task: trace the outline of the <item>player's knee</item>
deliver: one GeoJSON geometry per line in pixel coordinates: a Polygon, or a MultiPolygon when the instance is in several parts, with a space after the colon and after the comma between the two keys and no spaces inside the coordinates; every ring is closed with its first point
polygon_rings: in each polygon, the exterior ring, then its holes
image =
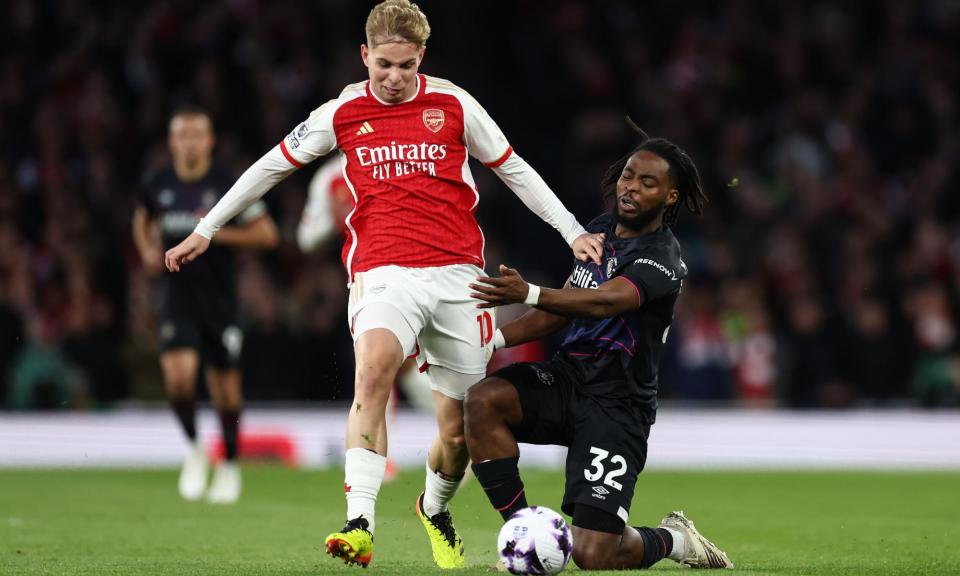
{"type": "Polygon", "coordinates": [[[172,371],[164,375],[165,387],[168,397],[174,399],[178,398],[191,397],[193,393],[196,375],[189,375],[185,373],[175,372],[172,371]]]}
{"type": "Polygon", "coordinates": [[[596,570],[609,569],[613,568],[611,561],[614,555],[608,547],[595,542],[588,541],[584,542],[574,539],[574,545],[572,553],[572,558],[575,564],[582,570],[596,570]]]}
{"type": "Polygon", "coordinates": [[[372,402],[381,401],[385,403],[389,396],[392,387],[393,375],[386,370],[372,368],[358,371],[355,384],[355,398],[368,402],[372,402]]]}
{"type": "Polygon", "coordinates": [[[466,440],[465,436],[462,432],[457,434],[445,435],[441,438],[441,442],[448,454],[458,454],[466,451],[466,440]]]}
{"type": "Polygon", "coordinates": [[[495,387],[491,385],[487,379],[472,387],[468,390],[464,402],[464,415],[467,428],[471,427],[470,426],[472,422],[475,427],[479,422],[483,425],[489,425],[491,422],[491,417],[495,412],[494,408],[495,404],[495,387]]]}

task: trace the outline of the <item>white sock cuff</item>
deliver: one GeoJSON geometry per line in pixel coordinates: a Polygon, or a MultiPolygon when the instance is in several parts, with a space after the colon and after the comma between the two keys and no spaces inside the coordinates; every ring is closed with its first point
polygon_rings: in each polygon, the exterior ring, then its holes
{"type": "Polygon", "coordinates": [[[351,448],[346,451],[345,456],[345,473],[347,476],[354,474],[364,477],[373,477],[382,479],[385,472],[387,458],[369,450],[361,448],[351,448]]]}
{"type": "Polygon", "coordinates": [[[455,480],[448,480],[447,477],[437,470],[432,469],[428,461],[425,465],[427,475],[432,475],[436,481],[442,484],[448,486],[457,486],[463,478],[462,476],[455,480]]]}
{"type": "Polygon", "coordinates": [[[423,505],[423,511],[428,517],[434,515],[447,509],[447,505],[456,493],[462,478],[455,480],[451,480],[446,478],[437,471],[433,470],[428,462],[425,467],[426,471],[426,478],[423,505]]]}
{"type": "Polygon", "coordinates": [[[375,507],[377,498],[384,476],[386,465],[386,457],[362,448],[347,449],[345,454],[344,477],[344,488],[346,492],[347,512],[347,518],[351,519],[362,516],[368,520],[369,524],[368,530],[373,534],[375,529],[375,507]]]}

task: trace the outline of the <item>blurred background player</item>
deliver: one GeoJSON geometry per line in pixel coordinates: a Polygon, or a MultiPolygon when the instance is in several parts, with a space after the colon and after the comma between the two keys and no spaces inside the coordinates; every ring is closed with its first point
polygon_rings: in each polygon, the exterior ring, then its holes
{"type": "Polygon", "coordinates": [[[338,148],[343,152],[344,173],[357,204],[346,220],[348,239],[342,252],[351,287],[348,317],[355,344],[356,372],[354,401],[348,416],[345,459],[346,525],[326,538],[327,552],[349,563],[369,564],[372,558],[376,500],[384,476],[387,448],[385,409],[397,373],[406,357],[418,355],[421,366],[429,366],[439,431],[428,454],[425,488],[415,507],[429,536],[436,564],[453,568],[464,564],[463,545],[447,508],[469,463],[463,436],[463,400],[466,390],[485,375],[495,320],[489,311],[478,315],[466,287],[482,270],[484,237],[473,216],[480,198],[468,164],[468,154],[492,169],[531,210],[559,231],[580,259],[599,258],[602,241],[587,233],[531,166],[516,154],[497,125],[468,93],[447,81],[418,74],[430,30],[425,14],[407,0],[386,0],[369,13],[361,55],[370,79],[347,86],[339,97],[323,105],[245,172],[218,205],[198,224],[194,234],[166,254],[166,266],[174,272],[203,253],[221,225],[299,167],[338,148]]]}
{"type": "Polygon", "coordinates": [[[203,496],[207,487],[208,463],[206,454],[197,439],[195,408],[195,388],[201,363],[211,400],[220,417],[225,448],[225,461],[217,467],[207,497],[210,502],[228,504],[237,501],[241,491],[241,479],[237,463],[239,418],[242,404],[241,380],[238,365],[242,344],[242,333],[237,323],[233,248],[272,248],[279,242],[276,227],[262,202],[254,203],[236,218],[236,225],[224,227],[205,259],[180,275],[163,274],[163,251],[175,245],[190,234],[201,216],[209,210],[229,187],[234,179],[213,160],[215,141],[211,119],[205,111],[196,107],[182,107],[170,119],[168,143],[173,166],[145,176],[140,204],[135,208],[133,226],[134,240],[146,271],[158,277],[160,301],[160,361],[167,397],[190,443],[179,479],[179,492],[186,500],[197,500],[203,496]]]}
{"type": "Polygon", "coordinates": [[[354,199],[343,175],[340,154],[326,161],[317,169],[308,186],[308,195],[296,233],[297,243],[303,253],[313,253],[337,235],[354,205],[354,199]]]}
{"type": "Polygon", "coordinates": [[[703,537],[681,511],[668,514],[657,528],[626,526],[637,479],[646,462],[648,433],[656,418],[660,353],[673,318],[673,310],[688,271],[671,228],[682,205],[699,215],[706,200],[695,165],[687,154],[666,139],[649,139],[641,132],[643,142],[609,169],[602,182],[603,191],[614,200],[612,210],[592,221],[587,230],[606,235],[603,264],[576,262],[564,290],[542,289],[525,281],[517,271],[501,265],[502,278],[481,278],[473,286],[480,308],[525,302],[535,308],[495,333],[497,348],[541,338],[570,325],[560,352],[549,362],[515,364],[498,371],[470,390],[465,406],[467,417],[467,439],[474,471],[494,508],[506,519],[528,504],[518,469],[518,442],[567,446],[566,481],[562,510],[573,518],[573,560],[582,570],[647,568],[666,556],[694,568],[733,568],[725,554],[703,537]]]}

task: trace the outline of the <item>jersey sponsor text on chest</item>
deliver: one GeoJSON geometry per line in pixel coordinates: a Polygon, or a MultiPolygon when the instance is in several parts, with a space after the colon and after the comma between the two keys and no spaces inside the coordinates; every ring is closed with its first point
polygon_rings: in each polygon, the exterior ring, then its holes
{"type": "Polygon", "coordinates": [[[578,264],[574,269],[570,280],[572,285],[582,288],[596,289],[600,286],[594,278],[593,272],[578,264]]]}
{"type": "Polygon", "coordinates": [[[447,146],[443,144],[430,144],[423,142],[416,144],[398,144],[392,141],[389,145],[372,147],[360,146],[355,149],[358,162],[363,167],[372,167],[372,179],[382,180],[418,172],[426,172],[433,176],[437,175],[435,161],[441,161],[447,157],[447,146]]]}

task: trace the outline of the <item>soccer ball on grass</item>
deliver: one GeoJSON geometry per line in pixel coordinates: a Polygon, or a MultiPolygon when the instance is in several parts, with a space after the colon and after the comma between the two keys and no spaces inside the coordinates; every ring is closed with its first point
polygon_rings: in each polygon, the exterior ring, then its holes
{"type": "Polygon", "coordinates": [[[573,548],[572,534],[567,524],[559,514],[548,508],[540,506],[533,506],[518,511],[512,515],[502,527],[499,533],[497,545],[500,559],[511,573],[526,575],[553,575],[561,572],[569,561],[573,548]]]}

